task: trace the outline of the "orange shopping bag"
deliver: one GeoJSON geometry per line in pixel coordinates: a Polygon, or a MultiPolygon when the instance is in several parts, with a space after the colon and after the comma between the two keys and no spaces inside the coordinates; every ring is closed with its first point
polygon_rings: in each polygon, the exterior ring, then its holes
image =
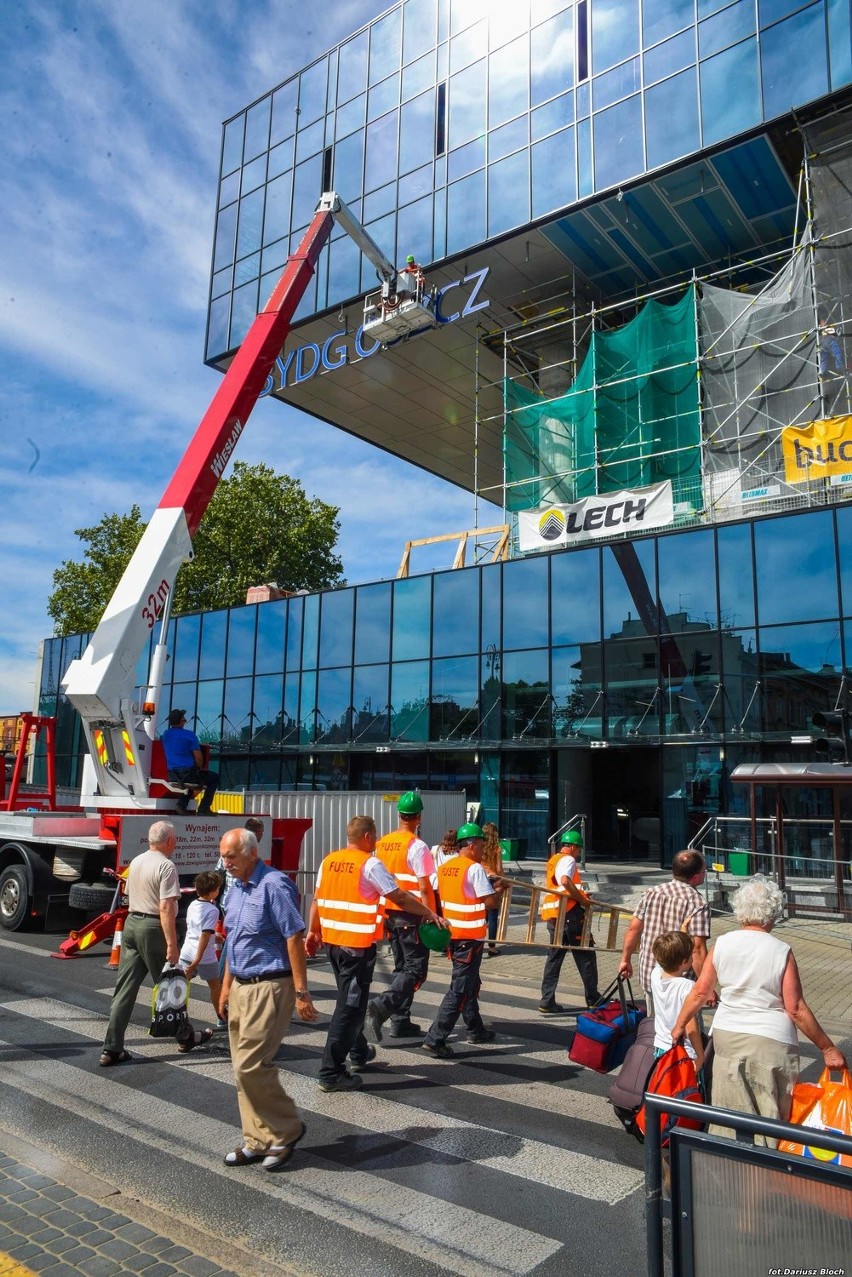
{"type": "MultiPolygon", "coordinates": [[[[852,1078],[847,1070],[840,1071],[840,1081],[834,1082],[831,1078],[831,1070],[825,1069],[817,1084],[800,1083],[794,1088],[792,1109],[790,1121],[808,1131],[829,1131],[834,1134],[852,1136],[852,1078]]],[[[810,1143],[797,1143],[783,1139],[778,1144],[778,1151],[797,1154],[808,1159],[830,1164],[852,1167],[852,1157],[822,1149],[810,1143]]]]}

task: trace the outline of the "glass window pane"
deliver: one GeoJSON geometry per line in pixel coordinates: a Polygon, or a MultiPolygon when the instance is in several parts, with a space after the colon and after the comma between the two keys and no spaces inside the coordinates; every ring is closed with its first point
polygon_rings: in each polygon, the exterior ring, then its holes
{"type": "Polygon", "coordinates": [[[658,46],[644,55],[644,73],[646,86],[686,67],[695,63],[696,59],[694,30],[689,30],[658,46]]]}
{"type": "Polygon", "coordinates": [[[637,91],[641,86],[641,81],[638,57],[631,59],[610,71],[594,79],[593,84],[593,104],[595,110],[599,110],[637,91]]]}
{"type": "Polygon", "coordinates": [[[222,721],[224,680],[201,681],[198,685],[195,724],[193,728],[202,743],[217,746],[222,736],[223,723],[222,721]]]}
{"type": "Polygon", "coordinates": [[[298,738],[300,743],[309,744],[315,742],[317,730],[317,674],[314,669],[300,676],[298,738]]]}
{"type": "Polygon", "coordinates": [[[246,120],[244,150],[244,161],[248,161],[268,149],[269,141],[271,98],[267,96],[249,108],[246,114],[246,120]]]}
{"type": "Polygon", "coordinates": [[[500,564],[486,566],[481,569],[481,649],[485,654],[490,650],[499,649],[502,644],[501,618],[502,612],[501,602],[502,592],[502,570],[500,564]]]}
{"type": "Polygon", "coordinates": [[[327,60],[324,58],[303,72],[300,77],[298,126],[303,128],[324,114],[326,109],[327,66],[327,60]]]}
{"type": "Polygon", "coordinates": [[[252,674],[254,666],[254,654],[257,606],[251,605],[245,607],[232,609],[229,614],[226,676],[230,679],[238,676],[252,674]]]}
{"type": "Polygon", "coordinates": [[[372,121],[399,104],[399,75],[397,74],[386,79],[369,91],[367,117],[368,121],[372,121]]]}
{"type": "Polygon", "coordinates": [[[760,521],[755,523],[756,574],[758,583],[758,615],[761,624],[831,617],[838,615],[837,584],[831,511],[804,516],[760,521]],[[789,577],[791,564],[796,568],[796,588],[791,590],[789,577]]]}
{"type": "Polygon", "coordinates": [[[305,227],[311,220],[322,192],[322,156],[316,155],[296,168],[294,178],[292,216],[291,223],[294,230],[305,227]]]}
{"type": "Polygon", "coordinates": [[[786,627],[762,627],[759,632],[762,726],[765,736],[779,735],[789,740],[790,734],[808,732],[811,728],[811,717],[816,708],[828,708],[837,703],[843,671],[839,629],[834,621],[828,623],[786,627]]]}
{"type": "Polygon", "coordinates": [[[252,730],[249,743],[255,747],[262,748],[279,744],[282,736],[282,705],[283,677],[279,673],[255,678],[254,687],[252,730]]]}
{"type": "Polygon", "coordinates": [[[235,239],[238,205],[233,204],[218,213],[213,270],[218,271],[232,263],[234,259],[235,239]]]}
{"type": "Polygon", "coordinates": [[[401,11],[398,7],[373,24],[370,29],[369,84],[374,84],[400,68],[401,54],[400,46],[401,38],[401,11]]]}
{"type": "Polygon", "coordinates": [[[258,305],[258,282],[256,278],[252,283],[247,284],[233,292],[229,343],[232,347],[241,344],[247,333],[257,313],[258,305]]]}
{"type": "MultiPolygon", "coordinates": [[[[635,617],[650,613],[649,622],[652,633],[656,633],[656,622],[653,618],[654,608],[657,592],[653,540],[636,540],[626,553],[617,547],[606,547],[603,551],[603,600],[604,606],[603,627],[604,641],[621,636],[627,626],[636,624],[635,617]]],[[[647,632],[643,624],[642,633],[647,632]]]]}
{"type": "Polygon", "coordinates": [[[644,625],[638,620],[626,621],[618,638],[605,639],[605,696],[601,703],[606,707],[604,716],[608,735],[615,739],[655,736],[661,732],[661,700],[659,688],[659,655],[656,635],[647,633],[644,625]]]}
{"type": "Polygon", "coordinates": [[[450,43],[450,73],[454,74],[462,70],[487,52],[487,23],[483,21],[468,28],[461,34],[452,39],[450,43]]]}
{"type": "Polygon", "coordinates": [[[751,532],[750,525],[738,525],[717,529],[720,608],[720,622],[723,629],[741,628],[753,624],[755,616],[751,532]]]}
{"type": "Polygon", "coordinates": [[[400,256],[412,254],[419,263],[430,263],[434,258],[433,248],[432,219],[433,201],[429,196],[400,210],[398,216],[398,239],[402,249],[400,256]]]}
{"type": "Polygon", "coordinates": [[[221,170],[223,175],[228,174],[241,166],[243,154],[243,142],[245,123],[245,115],[241,114],[224,125],[223,136],[223,146],[221,170]]]}
{"type": "Polygon", "coordinates": [[[247,749],[252,733],[251,720],[252,704],[252,679],[247,677],[226,680],[221,747],[229,749],[247,749]]]}
{"type": "Polygon", "coordinates": [[[392,665],[391,682],[391,726],[390,733],[392,741],[428,740],[429,720],[429,661],[416,661],[392,665]]]}
{"type": "Polygon", "coordinates": [[[436,24],[437,6],[436,0],[408,0],[404,6],[403,35],[403,63],[409,63],[435,46],[437,30],[436,24]]]}
{"type": "Polygon", "coordinates": [[[243,259],[237,263],[234,273],[234,282],[236,288],[257,278],[259,272],[260,254],[256,253],[248,257],[243,259]]]}
{"type": "Polygon", "coordinates": [[[174,682],[193,682],[198,677],[198,656],[201,625],[201,616],[196,614],[179,617],[175,623],[175,636],[172,648],[171,677],[174,682]]]}
{"type": "Polygon", "coordinates": [[[398,112],[394,111],[367,127],[366,140],[365,181],[365,189],[369,190],[385,183],[388,175],[397,173],[398,164],[397,157],[398,112]]]}
{"type": "Polygon", "coordinates": [[[503,716],[503,738],[508,740],[527,741],[550,738],[552,734],[550,707],[551,690],[549,681],[548,656],[547,651],[522,651],[506,653],[503,658],[502,673],[503,716]]]}
{"type": "Polygon", "coordinates": [[[448,158],[448,180],[452,182],[459,178],[484,166],[486,161],[486,142],[484,136],[452,152],[448,158]]]}
{"type": "Polygon", "coordinates": [[[449,85],[449,121],[448,140],[450,149],[454,149],[485,133],[486,81],[486,63],[484,59],[451,78],[449,85]]]}
{"type": "Polygon", "coordinates": [[[285,642],[287,611],[287,600],[275,600],[259,606],[256,645],[255,669],[257,674],[283,670],[285,661],[285,642]]]}
{"type": "Polygon", "coordinates": [[[302,626],[304,610],[304,597],[292,598],[288,601],[288,614],[286,644],[286,662],[285,667],[288,672],[297,671],[301,666],[302,626]]]}
{"type": "Polygon", "coordinates": [[[264,197],[264,190],[258,190],[240,200],[239,207],[239,224],[237,238],[237,258],[242,257],[259,249],[261,245],[261,226],[263,213],[264,197]]]}
{"type": "Polygon", "coordinates": [[[527,147],[529,140],[529,120],[526,114],[489,134],[488,141],[488,154],[489,162],[498,160],[522,147],[527,147]]]}
{"type": "Polygon", "coordinates": [[[535,558],[521,559],[503,564],[503,649],[544,646],[549,643],[548,556],[540,556],[535,558]]]}
{"type": "Polygon", "coordinates": [[[488,88],[488,126],[493,129],[529,109],[529,80],[527,72],[529,53],[528,36],[521,38],[491,54],[489,59],[488,88]]]}
{"type": "Polygon", "coordinates": [[[489,45],[491,49],[496,49],[516,37],[526,33],[530,24],[529,0],[512,0],[512,3],[491,5],[489,9],[489,45]]]}
{"type": "Polygon", "coordinates": [[[222,611],[203,613],[199,673],[199,678],[220,678],[224,674],[225,662],[225,649],[228,612],[222,611]]]}
{"type": "Polygon", "coordinates": [[[320,595],[309,595],[305,597],[302,621],[302,669],[309,669],[317,666],[319,630],[319,613],[320,595]]]}
{"type": "Polygon", "coordinates": [[[402,76],[402,83],[401,96],[403,101],[407,101],[421,92],[429,88],[434,89],[436,81],[435,55],[433,51],[404,69],[402,76]]]}
{"type": "Polygon", "coordinates": [[[367,51],[368,33],[364,31],[353,39],[342,45],[339,50],[337,104],[343,104],[365,90],[367,78],[367,51]]]}
{"type": "Polygon", "coordinates": [[[388,694],[389,665],[383,664],[355,668],[354,672],[352,701],[353,709],[352,736],[353,743],[387,739],[389,731],[389,713],[388,694]]]}
{"type": "Polygon", "coordinates": [[[552,645],[600,642],[600,557],[597,549],[553,555],[551,559],[551,589],[552,645]]]}
{"type": "Polygon", "coordinates": [[[598,73],[638,52],[639,48],[639,0],[595,0],[591,7],[592,61],[593,73],[598,73]]]}
{"type": "Polygon", "coordinates": [[[454,35],[468,26],[486,16],[490,6],[490,0],[451,0],[451,17],[450,34],[454,35]]]}
{"type": "Polygon", "coordinates": [[[573,129],[566,129],[537,143],[531,148],[532,160],[532,217],[537,218],[548,212],[565,207],[574,202],[577,196],[573,129]]]}
{"type": "Polygon", "coordinates": [[[294,144],[294,139],[290,138],[270,150],[268,168],[268,176],[270,180],[291,169],[293,164],[294,144]]]}
{"type": "Polygon", "coordinates": [[[364,201],[364,211],[363,215],[365,223],[372,223],[392,210],[396,204],[396,183],[393,182],[366,197],[364,201]]]}
{"type": "Polygon", "coordinates": [[[447,222],[447,255],[462,251],[485,237],[485,172],[481,171],[452,185],[448,189],[447,222]]]}
{"type": "Polygon", "coordinates": [[[272,181],[267,185],[267,197],[264,228],[264,244],[269,244],[285,236],[290,231],[290,210],[292,174],[288,172],[272,181]]]}
{"type": "Polygon", "coordinates": [[[354,130],[363,128],[366,117],[366,93],[352,100],[337,111],[335,122],[335,134],[337,138],[344,138],[354,130]]]}
{"type": "Polygon", "coordinates": [[[691,68],[647,90],[645,94],[645,124],[648,168],[653,168],[700,149],[696,68],[691,68]]]}
{"type": "Polygon", "coordinates": [[[429,738],[433,740],[465,740],[476,732],[479,720],[479,658],[471,656],[433,661],[432,669],[432,705],[429,738]]]}
{"type": "Polygon", "coordinates": [[[345,665],[349,666],[352,662],[352,646],[354,603],[354,590],[329,591],[322,595],[320,649],[319,664],[323,667],[345,665]]]}
{"type": "Polygon", "coordinates": [[[788,111],[795,95],[795,103],[805,103],[828,92],[828,72],[823,5],[817,4],[762,33],[760,46],[763,87],[764,117],[768,119],[788,111]],[[796,66],[795,85],[791,85],[790,66],[796,66]],[[807,50],[807,57],[801,57],[801,50],[807,50]]]}
{"type": "Polygon", "coordinates": [[[298,131],[296,138],[296,148],[295,157],[297,164],[302,162],[323,149],[325,128],[325,121],[322,119],[298,131]]]}
{"type": "Polygon", "coordinates": [[[504,160],[491,164],[488,170],[488,233],[490,237],[527,222],[529,218],[530,197],[529,192],[529,152],[525,149],[504,160]]]}
{"type": "Polygon", "coordinates": [[[270,141],[271,148],[294,134],[297,120],[296,111],[298,87],[298,79],[295,77],[275,91],[272,96],[272,115],[270,141]]]}
{"type": "Polygon", "coordinates": [[[231,203],[238,197],[239,191],[240,173],[234,172],[221,181],[219,194],[218,207],[222,208],[231,203]]]}
{"type": "Polygon", "coordinates": [[[643,167],[643,147],[641,95],[637,95],[593,116],[594,142],[595,186],[599,190],[615,185],[641,171],[643,167]]]}
{"type": "Polygon", "coordinates": [[[643,43],[646,47],[659,41],[692,24],[695,18],[694,0],[654,0],[643,5],[643,43]]]}
{"type": "Polygon", "coordinates": [[[399,169],[400,173],[406,173],[423,165],[434,158],[435,146],[435,93],[431,90],[408,102],[402,107],[400,115],[400,142],[399,169]]]}
{"type": "Polygon", "coordinates": [[[555,648],[552,653],[552,677],[554,733],[555,739],[597,738],[601,736],[602,698],[600,694],[600,647],[596,643],[582,648],[578,646],[555,648]],[[589,659],[590,651],[594,655],[589,659]]]}
{"type": "Polygon", "coordinates": [[[672,631],[681,632],[701,622],[717,626],[716,578],[713,536],[711,531],[697,531],[660,537],[658,543],[659,591],[660,601],[672,631]]]}
{"type": "Polygon", "coordinates": [[[530,79],[531,105],[537,105],[574,86],[574,41],[573,10],[569,8],[531,32],[530,79]]]}
{"type": "MultiPolygon", "coordinates": [[[[328,281],[328,304],[333,305],[357,295],[360,288],[361,253],[359,247],[347,235],[331,244],[329,250],[328,281]]],[[[347,189],[341,184],[340,190],[347,189]]]]}
{"type": "Polygon", "coordinates": [[[266,180],[266,171],[267,157],[265,153],[243,167],[241,178],[241,193],[246,194],[262,185],[266,180]]]}
{"type": "Polygon", "coordinates": [[[471,568],[436,574],[434,578],[433,614],[433,656],[441,656],[477,652],[479,640],[479,612],[478,569],[471,568]]]}
{"type": "Polygon", "coordinates": [[[211,305],[209,314],[206,353],[206,359],[212,359],[226,352],[228,347],[231,297],[229,293],[214,301],[211,305]]]}
{"type": "Polygon", "coordinates": [[[399,180],[399,204],[403,205],[430,193],[434,188],[432,164],[428,164],[415,172],[407,175],[399,180]]]}
{"type": "Polygon", "coordinates": [[[757,124],[761,118],[756,41],[752,38],[741,43],[702,63],[700,70],[701,111],[704,146],[734,135],[757,124]],[[737,93],[731,93],[731,84],[737,84],[737,93]]]}
{"type": "Polygon", "coordinates": [[[352,675],[351,666],[344,669],[320,669],[318,680],[318,719],[317,740],[327,744],[348,742],[350,736],[351,714],[351,685],[352,675]]]}
{"type": "Polygon", "coordinates": [[[703,59],[710,56],[752,34],[755,29],[755,16],[753,0],[739,0],[735,3],[722,12],[700,23],[698,29],[699,56],[703,59]]]}
{"type": "Polygon", "coordinates": [[[393,625],[392,654],[394,661],[429,656],[431,610],[431,577],[424,576],[399,580],[394,583],[393,602],[393,625]]]}
{"type": "Polygon", "coordinates": [[[347,203],[363,194],[363,170],[364,136],[363,132],[356,132],[335,145],[333,155],[334,177],[335,188],[341,192],[347,203]]]}

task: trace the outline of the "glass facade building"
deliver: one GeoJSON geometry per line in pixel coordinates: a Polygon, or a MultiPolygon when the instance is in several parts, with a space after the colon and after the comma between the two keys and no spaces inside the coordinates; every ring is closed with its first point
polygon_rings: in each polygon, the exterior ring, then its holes
{"type": "MultiPolygon", "coordinates": [[[[627,856],[644,850],[620,818],[661,824],[663,852],[670,857],[707,818],[718,812],[741,811],[745,794],[726,779],[737,761],[807,759],[810,750],[790,740],[808,729],[813,711],[834,706],[852,643],[852,508],[840,507],[633,540],[627,561],[623,544],[568,551],[177,618],[171,626],[171,682],[163,694],[162,728],[170,705],[187,708],[190,724],[209,745],[226,787],[355,789],[466,788],[522,847],[539,848],[564,816],[583,810],[590,818],[596,847],[627,856]]],[[[81,638],[47,640],[43,657],[40,709],[59,713],[59,783],[75,783],[81,742],[74,712],[57,697],[58,677],[81,648],[81,638]]]]}

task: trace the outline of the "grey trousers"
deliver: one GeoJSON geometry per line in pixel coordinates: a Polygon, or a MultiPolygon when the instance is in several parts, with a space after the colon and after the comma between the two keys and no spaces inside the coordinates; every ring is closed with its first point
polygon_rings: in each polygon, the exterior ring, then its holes
{"type": "MultiPolygon", "coordinates": [[[[103,1047],[104,1051],[117,1053],[123,1051],[125,1034],[134,1009],[138,991],[149,974],[154,985],[158,982],[166,961],[166,941],[159,917],[135,916],[129,913],[123,931],[120,963],[103,1047]]],[[[190,1025],[177,1036],[179,1041],[186,1040],[194,1031],[190,1025]]]]}

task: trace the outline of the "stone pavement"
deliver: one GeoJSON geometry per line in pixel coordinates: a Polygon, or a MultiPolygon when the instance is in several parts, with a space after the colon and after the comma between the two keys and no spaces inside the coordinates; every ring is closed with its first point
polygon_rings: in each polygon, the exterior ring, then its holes
{"type": "Polygon", "coordinates": [[[58,1163],[42,1150],[21,1144],[5,1131],[0,1131],[0,1277],[20,1277],[41,1272],[53,1277],[115,1277],[120,1274],[142,1274],[146,1277],[245,1277],[249,1274],[269,1273],[269,1265],[257,1263],[245,1251],[165,1217],[139,1199],[129,1199],[116,1188],[67,1163],[58,1163]],[[43,1166],[49,1165],[53,1174],[44,1173],[43,1166]]]}

